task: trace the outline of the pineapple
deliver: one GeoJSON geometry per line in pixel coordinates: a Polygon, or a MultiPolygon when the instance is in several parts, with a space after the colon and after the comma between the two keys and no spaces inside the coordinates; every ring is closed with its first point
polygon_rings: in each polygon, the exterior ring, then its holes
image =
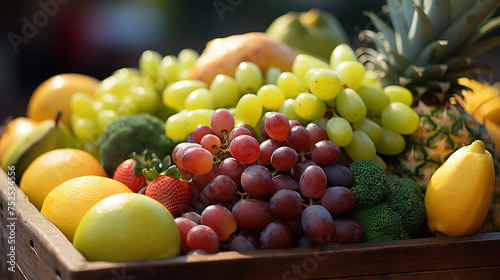
{"type": "MultiPolygon", "coordinates": [[[[488,70],[488,66],[474,63],[472,57],[498,43],[499,38],[487,39],[485,35],[500,26],[500,18],[490,18],[500,4],[500,0],[387,0],[384,9],[388,14],[391,24],[386,23],[382,18],[371,12],[366,12],[378,32],[371,30],[365,30],[360,33],[360,40],[373,43],[374,47],[362,47],[356,50],[360,60],[373,67],[384,85],[396,84],[404,86],[411,90],[415,98],[414,106],[421,119],[420,128],[407,138],[406,150],[397,157],[389,159],[390,170],[401,175],[411,176],[420,182],[424,191],[430,177],[453,151],[480,138],[494,157],[496,168],[500,163],[496,149],[483,124],[465,111],[461,104],[464,104],[462,91],[467,89],[457,81],[462,77],[473,75],[488,70]]],[[[492,223],[487,231],[500,231],[500,224],[492,223]]],[[[487,220],[493,219],[493,210],[487,220]]],[[[491,209],[497,209],[493,203],[491,209]]]]}

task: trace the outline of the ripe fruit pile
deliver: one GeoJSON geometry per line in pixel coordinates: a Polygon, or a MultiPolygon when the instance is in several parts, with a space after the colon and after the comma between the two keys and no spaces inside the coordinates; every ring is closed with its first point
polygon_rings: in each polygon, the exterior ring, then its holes
{"type": "Polygon", "coordinates": [[[217,109],[210,118],[210,126],[201,124],[194,129],[191,142],[179,143],[171,154],[184,179],[192,181],[195,196],[192,203],[184,207],[182,214],[175,219],[181,233],[181,248],[184,253],[201,250],[207,253],[214,253],[221,249],[242,251],[259,249],[285,248],[330,242],[335,243],[354,243],[365,241],[362,227],[353,220],[342,217],[355,206],[355,198],[350,189],[353,183],[353,175],[347,166],[349,161],[335,142],[328,139],[327,131],[321,126],[311,123],[305,127],[297,121],[290,120],[283,114],[274,111],[265,118],[262,132],[264,139],[260,144],[252,127],[235,122],[233,115],[226,109],[217,109]]]}
{"type": "Polygon", "coordinates": [[[209,85],[197,80],[185,80],[174,83],[164,90],[163,99],[165,106],[177,109],[178,113],[167,119],[166,132],[169,137],[181,141],[200,124],[209,125],[210,117],[216,108],[228,108],[238,123],[244,123],[256,128],[260,126],[267,113],[274,111],[280,112],[290,119],[297,120],[304,125],[311,122],[318,123],[324,126],[330,139],[342,147],[353,160],[374,160],[384,167],[384,163],[379,155],[395,155],[404,151],[405,143],[404,135],[409,135],[417,130],[419,123],[419,116],[411,107],[413,100],[411,92],[400,86],[390,86],[380,88],[364,67],[357,59],[351,47],[346,44],[341,44],[334,49],[329,62],[306,54],[298,54],[293,62],[291,71],[283,71],[273,66],[263,73],[257,64],[247,61],[242,62],[236,67],[233,77],[223,74],[217,75],[209,85]]]}

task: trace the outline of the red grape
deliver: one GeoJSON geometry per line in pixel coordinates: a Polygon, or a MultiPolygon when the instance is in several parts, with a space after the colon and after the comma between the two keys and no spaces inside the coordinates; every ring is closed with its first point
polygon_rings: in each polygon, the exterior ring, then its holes
{"type": "Polygon", "coordinates": [[[239,201],[233,206],[232,212],[236,220],[237,224],[241,227],[246,229],[259,231],[264,229],[266,225],[270,223],[274,220],[274,216],[271,210],[269,203],[264,201],[250,198],[246,198],[239,201]]]}
{"type": "Polygon", "coordinates": [[[234,127],[235,122],[233,116],[228,109],[222,108],[218,108],[212,115],[210,121],[211,127],[215,134],[216,135],[223,141],[224,139],[224,134],[229,134],[229,133],[234,127]]]}
{"type": "Polygon", "coordinates": [[[311,159],[320,165],[327,165],[335,163],[339,158],[341,154],[341,151],[338,145],[334,141],[328,140],[322,140],[313,145],[311,149],[311,159]]]}
{"type": "Polygon", "coordinates": [[[219,239],[216,232],[211,228],[205,225],[197,225],[192,227],[187,234],[186,239],[186,243],[190,250],[202,249],[204,251],[208,253],[217,253],[219,246],[219,239]]]}
{"type": "Polygon", "coordinates": [[[330,243],[350,244],[351,243],[360,243],[364,242],[365,236],[364,230],[361,225],[357,222],[351,219],[334,219],[334,226],[335,230],[331,236],[330,243]]]}
{"type": "Polygon", "coordinates": [[[211,192],[217,200],[222,201],[228,201],[232,199],[237,190],[237,186],[233,179],[231,177],[224,175],[217,175],[210,183],[210,190],[211,192]]]}
{"type": "Polygon", "coordinates": [[[262,165],[265,165],[270,166],[271,164],[271,157],[273,153],[276,149],[285,145],[285,143],[274,139],[268,139],[263,141],[260,145],[260,151],[259,160],[262,165]]]}
{"type": "Polygon", "coordinates": [[[352,171],[347,167],[343,165],[335,163],[330,165],[322,166],[323,170],[324,170],[327,177],[327,187],[336,186],[343,186],[348,188],[352,187],[354,183],[354,179],[352,171]]]}
{"type": "Polygon", "coordinates": [[[243,127],[236,127],[238,128],[234,128],[230,133],[229,131],[228,139],[228,143],[229,143],[236,137],[240,135],[248,135],[253,137],[251,133],[247,128],[243,127]]]}
{"type": "Polygon", "coordinates": [[[244,191],[249,195],[255,197],[261,196],[266,194],[269,190],[271,185],[272,175],[268,169],[260,165],[250,165],[242,172],[241,179],[241,185],[244,191]]]}
{"type": "Polygon", "coordinates": [[[326,176],[322,168],[316,165],[311,165],[306,168],[302,174],[300,178],[299,185],[302,195],[306,197],[319,198],[322,196],[325,191],[327,182],[326,176]]]}
{"type": "Polygon", "coordinates": [[[172,160],[175,165],[180,169],[185,170],[187,170],[185,166],[182,164],[182,160],[181,159],[184,152],[188,149],[194,147],[201,147],[201,145],[197,143],[183,142],[174,147],[171,154],[172,154],[172,160]]]}
{"type": "Polygon", "coordinates": [[[187,149],[182,155],[181,159],[182,163],[186,169],[188,171],[194,174],[207,174],[212,170],[213,166],[213,155],[207,150],[203,148],[199,147],[192,147],[194,148],[187,149]]]}
{"type": "Polygon", "coordinates": [[[291,119],[293,120],[289,120],[290,127],[293,128],[295,126],[303,126],[301,122],[297,120],[291,119]]]}
{"type": "Polygon", "coordinates": [[[286,139],[287,144],[292,148],[298,151],[302,150],[308,147],[308,146],[310,142],[311,136],[308,130],[303,126],[295,126],[291,128],[291,129],[288,133],[286,139]]]}
{"type": "Polygon", "coordinates": [[[207,134],[201,139],[200,143],[202,147],[210,152],[210,153],[215,155],[215,154],[219,153],[221,145],[221,141],[220,140],[216,135],[212,134],[207,134]]]}
{"type": "Polygon", "coordinates": [[[355,197],[352,191],[345,187],[339,186],[335,186],[326,189],[321,199],[321,204],[333,215],[339,214],[343,214],[348,212],[354,207],[355,203],[355,197]]]}
{"type": "Polygon", "coordinates": [[[200,143],[202,138],[206,135],[209,134],[214,134],[214,131],[209,126],[202,124],[201,124],[196,127],[195,128],[192,133],[194,143],[200,143]]]}
{"type": "Polygon", "coordinates": [[[243,163],[248,164],[252,163],[258,159],[260,152],[260,146],[257,140],[251,136],[247,135],[241,135],[234,138],[230,144],[229,148],[232,156],[239,161],[243,163]]]}
{"type": "Polygon", "coordinates": [[[191,211],[187,211],[189,212],[182,213],[180,217],[186,218],[191,220],[197,224],[201,224],[201,216],[197,212],[191,211]]]}
{"type": "Polygon", "coordinates": [[[300,178],[303,172],[308,166],[313,165],[318,165],[314,161],[306,159],[297,163],[292,169],[291,172],[291,177],[298,182],[300,181],[300,178]]]}
{"type": "Polygon", "coordinates": [[[221,162],[219,166],[219,174],[224,175],[226,175],[233,179],[237,186],[241,186],[241,175],[244,170],[245,170],[246,166],[241,162],[231,157],[228,157],[221,162]]]}
{"type": "Polygon", "coordinates": [[[306,127],[310,134],[311,140],[310,138],[309,148],[312,148],[313,145],[318,142],[322,140],[328,140],[329,138],[326,129],[321,125],[317,123],[309,123],[306,127]]]}
{"type": "Polygon", "coordinates": [[[198,190],[202,190],[207,184],[209,184],[212,179],[219,174],[219,167],[215,164],[212,169],[209,173],[203,174],[194,174],[192,177],[193,184],[198,190]]]}
{"type": "Polygon", "coordinates": [[[261,234],[260,239],[260,243],[261,249],[283,249],[291,247],[292,241],[292,235],[291,231],[285,223],[281,222],[270,222],[264,229],[261,234]]]}
{"type": "Polygon", "coordinates": [[[187,218],[181,217],[175,217],[174,221],[178,228],[180,233],[181,251],[181,252],[185,254],[190,251],[190,248],[187,246],[186,239],[187,234],[191,228],[197,225],[195,222],[187,218]]]}
{"type": "Polygon", "coordinates": [[[235,127],[243,127],[249,130],[251,134],[251,136],[257,139],[258,137],[256,132],[254,128],[251,126],[247,124],[240,122],[235,125],[235,127]]]}
{"type": "Polygon", "coordinates": [[[270,115],[265,119],[264,124],[265,130],[270,137],[271,138],[280,141],[284,142],[286,139],[287,134],[290,129],[291,129],[290,124],[288,119],[284,114],[278,113],[274,113],[270,115]]]}
{"type": "Polygon", "coordinates": [[[278,174],[272,178],[272,183],[269,192],[268,192],[271,196],[275,194],[278,190],[285,189],[290,189],[298,192],[299,190],[299,186],[298,182],[288,175],[284,174],[278,174]]]}
{"type": "Polygon", "coordinates": [[[313,242],[321,244],[329,241],[334,231],[334,224],[333,219],[330,213],[323,206],[319,205],[310,205],[303,211],[301,221],[302,227],[306,236],[313,242]]]}
{"type": "Polygon", "coordinates": [[[256,250],[260,249],[260,234],[257,232],[245,229],[243,229],[236,237],[230,240],[228,245],[228,249],[232,251],[244,252],[249,251],[256,250]]]}
{"type": "Polygon", "coordinates": [[[271,158],[271,163],[274,168],[280,171],[287,171],[292,169],[296,164],[298,160],[298,156],[296,151],[293,149],[287,146],[283,146],[278,148],[272,153],[271,158]]]}
{"type": "Polygon", "coordinates": [[[301,211],[302,207],[302,199],[299,193],[295,191],[288,189],[279,190],[270,198],[269,203],[272,211],[277,217],[282,218],[290,218],[295,216],[301,211]]]}
{"type": "Polygon", "coordinates": [[[219,241],[224,241],[228,240],[231,235],[237,228],[236,220],[233,215],[229,210],[224,207],[217,205],[210,205],[202,211],[201,216],[201,224],[208,226],[213,229],[216,233],[218,237],[219,241]]]}

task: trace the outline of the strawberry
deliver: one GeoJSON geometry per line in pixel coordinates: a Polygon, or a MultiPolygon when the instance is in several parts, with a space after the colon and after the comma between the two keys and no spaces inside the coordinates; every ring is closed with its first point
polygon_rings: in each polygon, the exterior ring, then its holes
{"type": "Polygon", "coordinates": [[[166,207],[175,218],[184,212],[185,212],[186,206],[190,205],[192,197],[191,187],[187,182],[181,179],[175,177],[169,176],[159,176],[151,181],[147,186],[145,194],[146,195],[158,201],[166,207]]]}
{"type": "Polygon", "coordinates": [[[147,185],[146,178],[144,175],[137,175],[136,168],[136,160],[131,158],[122,162],[117,168],[112,178],[121,182],[131,189],[135,193],[139,192],[141,189],[147,185]]]}

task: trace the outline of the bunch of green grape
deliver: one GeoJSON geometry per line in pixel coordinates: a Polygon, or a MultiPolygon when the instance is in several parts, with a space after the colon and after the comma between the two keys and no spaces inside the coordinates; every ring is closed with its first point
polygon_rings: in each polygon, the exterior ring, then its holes
{"type": "Polygon", "coordinates": [[[172,55],[162,56],[156,51],[148,50],[143,52],[139,59],[138,68],[120,68],[99,83],[94,97],[84,93],[75,93],[72,97],[71,103],[72,111],[72,126],[76,137],[88,145],[95,143],[109,123],[120,116],[146,112],[167,119],[169,108],[165,107],[161,101],[161,96],[165,88],[178,81],[188,79],[192,68],[199,55],[194,49],[182,49],[177,56],[172,55]]]}
{"type": "Polygon", "coordinates": [[[218,74],[210,84],[195,80],[181,80],[167,87],[163,93],[163,101],[166,106],[175,109],[177,113],[168,118],[166,124],[166,132],[169,137],[182,141],[200,124],[209,125],[210,117],[216,108],[228,108],[234,116],[236,122],[249,125],[260,131],[259,127],[267,112],[280,112],[292,120],[298,120],[304,125],[311,122],[319,123],[326,128],[329,138],[337,143],[354,160],[371,160],[383,166],[385,165],[380,155],[396,155],[403,151],[405,144],[404,136],[415,132],[419,125],[419,116],[412,108],[413,96],[409,90],[400,86],[392,86],[382,87],[375,75],[358,60],[350,45],[342,44],[334,48],[329,62],[306,54],[298,54],[290,71],[283,72],[279,69],[272,67],[264,74],[255,63],[249,62],[240,63],[234,73],[234,77],[218,74]]]}

